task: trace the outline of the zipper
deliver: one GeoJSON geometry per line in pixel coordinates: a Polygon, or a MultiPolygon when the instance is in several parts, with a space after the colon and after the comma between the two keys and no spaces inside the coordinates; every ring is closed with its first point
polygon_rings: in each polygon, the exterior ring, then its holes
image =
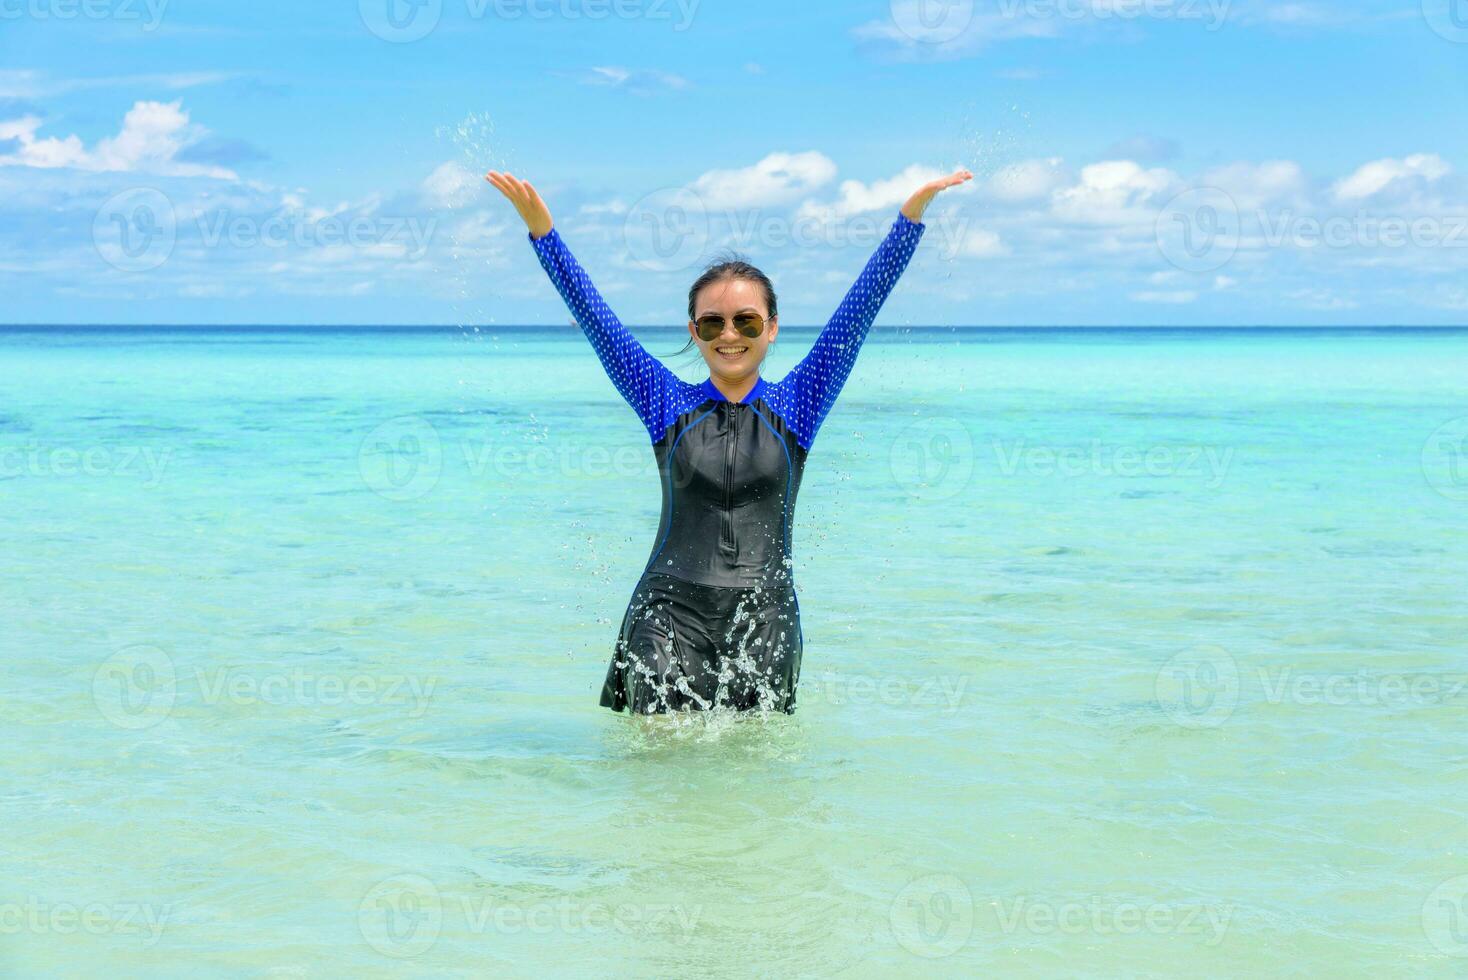
{"type": "Polygon", "coordinates": [[[734,406],[730,406],[730,430],[726,437],[724,477],[724,495],[720,546],[732,552],[734,548],[732,521],[732,490],[735,450],[738,438],[738,430],[737,426],[738,412],[734,406]]]}

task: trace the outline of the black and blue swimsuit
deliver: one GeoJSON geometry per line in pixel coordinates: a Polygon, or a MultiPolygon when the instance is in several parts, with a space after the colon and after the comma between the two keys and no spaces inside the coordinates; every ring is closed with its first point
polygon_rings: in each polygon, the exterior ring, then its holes
{"type": "Polygon", "coordinates": [[[794,711],[803,640],[793,580],[791,539],[794,508],[807,453],[851,370],[873,320],[908,263],[926,227],[900,215],[804,359],[778,383],[761,378],[743,400],[731,403],[710,381],[686,383],[644,349],[614,315],[554,228],[540,239],[528,236],[539,260],[593,346],[613,384],[638,415],[651,438],[662,480],[662,514],[651,554],[625,614],[601,696],[602,706],[641,714],[716,708],[794,711]]]}

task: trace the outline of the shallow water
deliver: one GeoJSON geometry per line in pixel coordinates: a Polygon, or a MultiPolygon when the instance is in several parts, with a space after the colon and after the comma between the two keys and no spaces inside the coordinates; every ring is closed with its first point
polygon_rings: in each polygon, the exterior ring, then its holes
{"type": "MultiPolygon", "coordinates": [[[[657,528],[657,471],[640,429],[576,332],[0,332],[0,546],[7,557],[0,805],[0,973],[7,975],[288,976],[685,974],[758,975],[1460,975],[1468,950],[1468,866],[1462,724],[1468,700],[1468,333],[951,332],[878,328],[808,464],[794,536],[806,652],[795,716],[637,722],[595,706],[617,625],[657,528]]],[[[657,354],[682,346],[673,334],[646,333],[657,354]]]]}

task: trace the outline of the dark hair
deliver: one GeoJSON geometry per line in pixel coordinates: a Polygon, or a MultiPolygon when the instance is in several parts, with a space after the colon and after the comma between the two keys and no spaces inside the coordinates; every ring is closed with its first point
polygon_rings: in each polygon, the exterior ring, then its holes
{"type": "MultiPolygon", "coordinates": [[[[698,293],[707,286],[726,281],[743,280],[752,282],[759,286],[763,292],[769,318],[773,319],[778,313],[776,293],[768,276],[737,253],[729,250],[723,257],[714,259],[691,285],[688,296],[688,318],[693,321],[696,312],[695,305],[698,293]]],[[[695,345],[691,337],[687,344],[673,356],[682,355],[695,345]]]]}

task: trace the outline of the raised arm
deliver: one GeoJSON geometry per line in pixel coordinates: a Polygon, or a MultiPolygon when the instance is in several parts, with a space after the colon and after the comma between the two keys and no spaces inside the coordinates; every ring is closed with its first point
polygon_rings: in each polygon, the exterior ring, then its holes
{"type": "Polygon", "coordinates": [[[909,262],[926,228],[921,219],[929,202],[941,190],[973,178],[969,171],[963,170],[925,184],[904,205],[888,233],[818,337],[810,352],[779,384],[785,417],[807,449],[847,380],[863,342],[877,314],[909,262]]]}
{"type": "Polygon", "coordinates": [[[653,439],[659,439],[666,424],[665,410],[682,383],[666,366],[649,354],[616,317],[553,226],[549,212],[532,186],[526,181],[492,171],[486,177],[510,199],[526,222],[529,241],[541,264],[596,353],[612,383],[637,414],[653,439]]]}
{"type": "Polygon", "coordinates": [[[804,429],[804,442],[809,443],[832,406],[851,371],[860,348],[875,317],[912,256],[926,227],[899,214],[892,227],[816,340],[811,350],[789,373],[781,383],[784,393],[792,400],[797,430],[804,429]]]}

